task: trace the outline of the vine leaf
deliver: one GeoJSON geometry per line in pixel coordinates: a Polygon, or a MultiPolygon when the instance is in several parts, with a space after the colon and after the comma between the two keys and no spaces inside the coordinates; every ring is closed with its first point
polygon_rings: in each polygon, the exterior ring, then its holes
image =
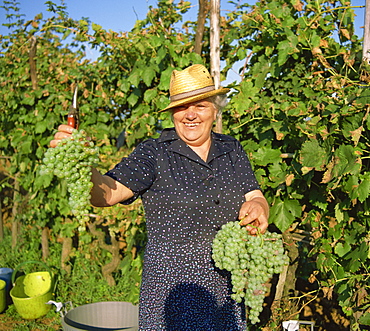
{"type": "Polygon", "coordinates": [[[363,325],[370,325],[370,313],[366,313],[360,317],[359,322],[363,325]]]}
{"type": "Polygon", "coordinates": [[[355,190],[358,195],[359,200],[362,202],[364,202],[370,195],[370,174],[367,173],[364,177],[364,178],[357,188],[355,190]]]}
{"type": "Polygon", "coordinates": [[[316,168],[314,169],[320,171],[324,170],[324,166],[326,165],[328,156],[326,150],[320,146],[317,140],[310,140],[306,142],[302,145],[302,149],[300,154],[301,158],[302,166],[310,168],[316,168]]]}
{"type": "Polygon", "coordinates": [[[275,225],[283,232],[287,230],[296,218],[300,217],[302,209],[297,200],[281,200],[274,203],[270,211],[270,218],[275,225]]]}
{"type": "Polygon", "coordinates": [[[355,151],[353,147],[349,145],[341,145],[335,152],[336,163],[333,169],[334,176],[338,177],[347,174],[351,173],[352,174],[357,174],[361,166],[357,161],[357,156],[355,155],[355,151]]]}
{"type": "Polygon", "coordinates": [[[281,160],[281,151],[278,149],[271,148],[265,147],[260,147],[253,155],[253,157],[254,161],[260,165],[264,165],[264,166],[270,163],[274,164],[276,162],[281,160]]]}
{"type": "Polygon", "coordinates": [[[156,71],[151,67],[147,67],[142,73],[142,78],[146,86],[150,87],[153,80],[156,75],[156,71]]]}
{"type": "Polygon", "coordinates": [[[343,257],[346,254],[351,250],[351,245],[347,242],[343,242],[345,243],[338,243],[335,247],[335,253],[338,254],[339,257],[343,257]]]}

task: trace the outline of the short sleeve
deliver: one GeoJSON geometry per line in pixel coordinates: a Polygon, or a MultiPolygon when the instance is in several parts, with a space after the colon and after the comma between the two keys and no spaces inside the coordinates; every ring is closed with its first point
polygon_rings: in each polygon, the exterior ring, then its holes
{"type": "Polygon", "coordinates": [[[125,204],[129,204],[136,200],[141,195],[150,187],[155,179],[157,159],[156,146],[155,140],[151,139],[138,145],[135,149],[129,156],[124,158],[112,169],[108,171],[105,175],[108,176],[129,188],[134,194],[132,198],[121,203],[125,204]]]}
{"type": "Polygon", "coordinates": [[[235,141],[236,144],[235,149],[237,158],[235,161],[235,166],[237,167],[237,171],[240,175],[240,179],[244,188],[244,194],[254,190],[261,190],[261,189],[257,181],[249,159],[245,151],[239,141],[235,141]]]}

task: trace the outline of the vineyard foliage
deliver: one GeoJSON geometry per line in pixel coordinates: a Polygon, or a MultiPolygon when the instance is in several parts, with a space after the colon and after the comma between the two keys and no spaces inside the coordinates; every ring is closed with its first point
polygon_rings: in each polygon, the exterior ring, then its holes
{"type": "MultiPolygon", "coordinates": [[[[309,233],[312,245],[300,251],[302,261],[312,261],[312,270],[303,276],[311,279],[329,298],[335,292],[344,313],[352,320],[353,330],[360,324],[370,325],[369,267],[370,215],[370,155],[370,96],[368,67],[363,63],[361,38],[354,33],[354,13],[349,0],[261,0],[252,5],[235,3],[235,9],[221,16],[220,54],[223,65],[221,78],[225,81],[231,71],[237,72],[241,80],[227,83],[232,90],[229,104],[223,115],[223,132],[239,139],[250,157],[260,184],[271,206],[270,222],[285,235],[298,231],[309,233]]],[[[2,218],[5,230],[3,241],[12,236],[12,248],[42,249],[42,258],[47,259],[48,247],[60,246],[63,252],[59,267],[69,276],[73,267],[73,255],[95,256],[102,268],[102,273],[110,285],[124,282],[127,289],[125,300],[137,302],[143,250],[145,243],[145,220],[140,203],[130,206],[118,206],[106,209],[94,209],[87,231],[80,233],[69,208],[65,182],[39,172],[43,157],[59,124],[65,123],[74,88],[78,83],[81,122],[80,128],[84,129],[100,148],[99,170],[103,172],[109,169],[143,139],[157,136],[161,128],[172,126],[168,113],[159,113],[168,103],[168,89],[171,71],[196,63],[209,64],[209,28],[207,23],[201,56],[193,52],[196,22],[182,22],[183,16],[190,8],[190,3],[183,1],[158,0],[157,7],[150,7],[146,19],[137,22],[131,31],[122,33],[106,30],[85,18],[75,20],[68,15],[66,6],[46,1],[48,18],[40,14],[28,21],[24,20],[16,0],[4,1],[3,8],[7,10],[9,34],[0,37],[0,120],[0,174],[2,218]],[[87,47],[100,53],[96,61],[85,60],[87,47]]]]}

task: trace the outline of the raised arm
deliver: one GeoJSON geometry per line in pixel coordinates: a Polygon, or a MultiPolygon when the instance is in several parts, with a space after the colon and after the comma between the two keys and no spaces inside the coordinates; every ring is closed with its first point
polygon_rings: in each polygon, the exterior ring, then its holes
{"type": "MultiPolygon", "coordinates": [[[[107,176],[102,175],[96,168],[92,168],[92,173],[91,180],[93,184],[93,187],[91,191],[91,204],[97,207],[108,207],[128,199],[133,196],[133,192],[128,188],[122,184],[107,176]]],[[[68,125],[63,125],[58,126],[58,132],[54,135],[54,139],[50,143],[50,147],[56,147],[62,139],[70,137],[74,128],[68,125]]]]}
{"type": "Polygon", "coordinates": [[[118,203],[126,200],[130,198],[134,195],[132,191],[124,185],[115,180],[108,176],[102,175],[99,171],[92,167],[92,175],[91,180],[94,185],[91,191],[91,202],[93,206],[100,207],[105,207],[114,205],[118,203]]]}

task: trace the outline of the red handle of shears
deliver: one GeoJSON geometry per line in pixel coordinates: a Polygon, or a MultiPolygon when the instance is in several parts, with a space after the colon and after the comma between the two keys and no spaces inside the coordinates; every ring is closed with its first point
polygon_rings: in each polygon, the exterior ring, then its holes
{"type": "Polygon", "coordinates": [[[72,127],[78,130],[79,118],[78,104],[77,101],[78,86],[76,83],[76,86],[74,90],[73,101],[68,114],[67,119],[67,124],[72,127]]]}
{"type": "Polygon", "coordinates": [[[75,116],[69,114],[67,118],[67,124],[72,127],[76,129],[77,129],[77,121],[75,117],[75,116]]]}

